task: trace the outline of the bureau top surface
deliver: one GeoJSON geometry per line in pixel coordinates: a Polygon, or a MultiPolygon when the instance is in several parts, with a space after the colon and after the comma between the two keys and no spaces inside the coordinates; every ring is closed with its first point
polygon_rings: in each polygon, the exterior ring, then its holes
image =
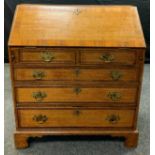
{"type": "Polygon", "coordinates": [[[137,8],[133,6],[111,6],[83,5],[37,5],[23,4],[17,6],[13,22],[9,40],[9,46],[69,46],[92,47],[145,47],[145,43],[141,26],[137,10],[137,8]]]}

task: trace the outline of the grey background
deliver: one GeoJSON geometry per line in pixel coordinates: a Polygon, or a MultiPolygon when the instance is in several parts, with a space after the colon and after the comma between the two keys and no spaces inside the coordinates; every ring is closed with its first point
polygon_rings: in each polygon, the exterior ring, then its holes
{"type": "Polygon", "coordinates": [[[7,45],[11,25],[14,12],[16,5],[22,3],[30,3],[49,4],[94,4],[98,5],[111,4],[115,5],[120,4],[125,4],[134,5],[138,7],[138,12],[139,10],[140,18],[142,23],[143,31],[144,29],[144,34],[147,46],[147,49],[145,62],[149,63],[150,59],[150,1],[148,0],[5,0],[4,3],[5,10],[4,15],[4,20],[5,18],[4,25],[4,30],[5,34],[4,43],[5,49],[4,58],[5,62],[8,62],[8,58],[7,45]]]}

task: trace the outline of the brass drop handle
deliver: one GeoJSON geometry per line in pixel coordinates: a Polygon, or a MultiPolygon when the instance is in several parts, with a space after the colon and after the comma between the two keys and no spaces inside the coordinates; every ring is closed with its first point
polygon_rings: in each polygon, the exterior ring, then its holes
{"type": "Polygon", "coordinates": [[[110,54],[109,54],[105,53],[107,54],[102,54],[99,58],[105,62],[108,63],[113,61],[114,60],[114,56],[110,54]]]}
{"type": "Polygon", "coordinates": [[[55,60],[55,57],[53,53],[51,52],[44,52],[41,54],[41,59],[42,57],[43,61],[48,62],[51,62],[54,58],[55,60]]]}
{"type": "Polygon", "coordinates": [[[116,101],[121,99],[121,94],[117,92],[109,92],[107,96],[113,101],[116,101]]]}
{"type": "Polygon", "coordinates": [[[117,122],[121,120],[120,119],[119,115],[112,114],[112,115],[107,116],[106,120],[110,123],[113,124],[119,123],[117,122]]]}
{"type": "Polygon", "coordinates": [[[43,79],[45,77],[45,73],[42,71],[33,71],[33,74],[32,75],[34,79],[39,80],[43,79]]]}
{"type": "Polygon", "coordinates": [[[74,88],[74,91],[76,94],[77,95],[82,91],[81,88],[77,87],[78,88],[74,88]]]}
{"type": "Polygon", "coordinates": [[[34,100],[35,98],[37,102],[41,102],[46,96],[47,98],[47,94],[44,92],[39,91],[37,92],[33,92],[32,97],[33,95],[34,100]]]}
{"type": "Polygon", "coordinates": [[[111,78],[114,80],[118,80],[122,77],[122,73],[121,73],[118,71],[112,71],[110,74],[111,78]]]}
{"type": "Polygon", "coordinates": [[[78,69],[75,69],[75,75],[78,77],[80,73],[80,69],[76,68],[78,69]]]}
{"type": "Polygon", "coordinates": [[[48,119],[49,118],[45,115],[40,114],[38,115],[34,115],[32,119],[32,120],[37,122],[37,123],[41,124],[45,123],[48,119]]]}

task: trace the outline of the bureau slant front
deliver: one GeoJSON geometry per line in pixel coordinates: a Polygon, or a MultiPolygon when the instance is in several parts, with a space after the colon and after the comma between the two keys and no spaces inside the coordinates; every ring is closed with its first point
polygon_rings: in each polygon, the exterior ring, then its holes
{"type": "Polygon", "coordinates": [[[25,4],[17,6],[14,17],[8,45],[12,84],[16,129],[14,136],[16,148],[23,148],[28,147],[28,139],[31,137],[37,137],[63,135],[69,136],[72,135],[106,135],[114,137],[125,137],[124,143],[126,147],[136,147],[138,140],[137,120],[139,108],[142,78],[145,49],[145,43],[139,18],[137,8],[133,6],[100,6],[74,5],[70,6],[48,5],[36,5],[25,4]]]}

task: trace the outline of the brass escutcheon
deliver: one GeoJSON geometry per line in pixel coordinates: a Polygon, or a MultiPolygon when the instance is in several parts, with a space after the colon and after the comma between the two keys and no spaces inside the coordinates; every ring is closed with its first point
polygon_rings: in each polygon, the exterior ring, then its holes
{"type": "Polygon", "coordinates": [[[80,69],[76,68],[78,69],[75,69],[75,75],[78,77],[80,73],[80,69]]]}
{"type": "Polygon", "coordinates": [[[75,115],[79,116],[80,114],[80,110],[75,110],[74,113],[75,115]]]}
{"type": "Polygon", "coordinates": [[[74,10],[73,13],[73,14],[78,15],[81,13],[81,9],[80,11],[78,8],[74,10]]]}
{"type": "Polygon", "coordinates": [[[81,88],[77,87],[78,88],[74,88],[74,91],[77,95],[82,91],[81,88]]]}

